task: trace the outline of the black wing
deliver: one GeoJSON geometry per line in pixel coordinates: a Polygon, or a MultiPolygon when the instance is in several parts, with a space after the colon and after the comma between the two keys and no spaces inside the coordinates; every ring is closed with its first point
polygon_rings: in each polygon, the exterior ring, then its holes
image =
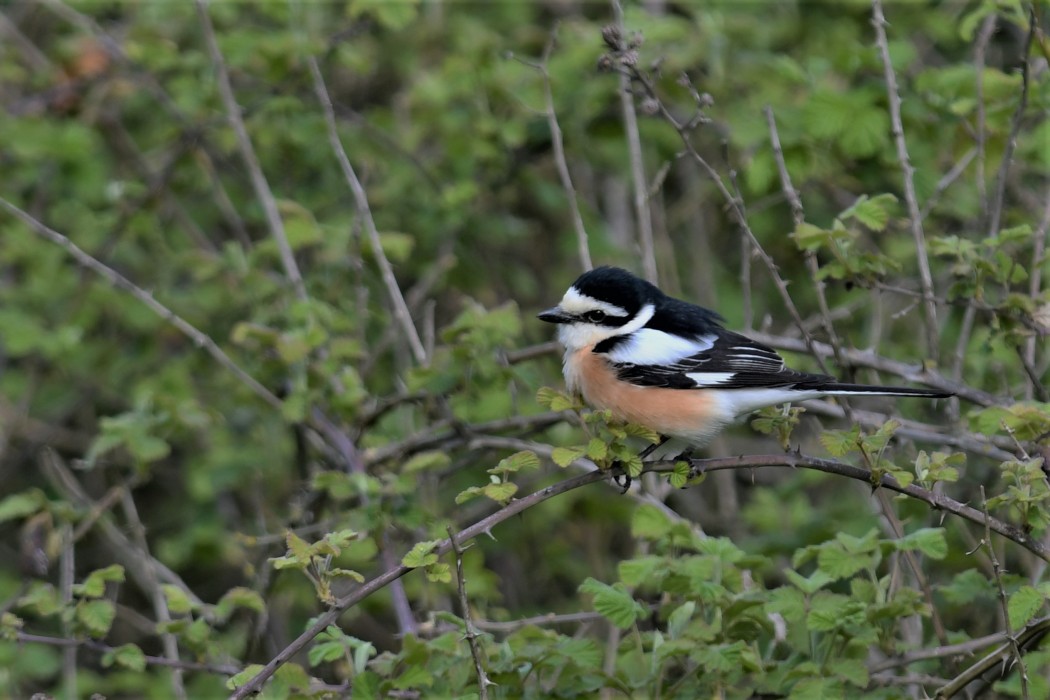
{"type": "Polygon", "coordinates": [[[766,388],[791,388],[820,390],[835,382],[832,377],[798,372],[787,368],[782,357],[773,349],[739,334],[721,329],[713,334],[714,342],[709,348],[671,363],[658,365],[623,362],[614,365],[619,379],[636,385],[682,389],[712,388],[725,389],[766,388]]]}

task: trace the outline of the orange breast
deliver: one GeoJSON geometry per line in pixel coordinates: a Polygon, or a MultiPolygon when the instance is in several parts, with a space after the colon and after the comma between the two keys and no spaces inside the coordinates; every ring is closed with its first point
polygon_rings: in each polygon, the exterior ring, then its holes
{"type": "Polygon", "coordinates": [[[565,376],[570,389],[578,390],[589,404],[597,409],[609,409],[616,419],[649,427],[663,435],[683,438],[693,443],[702,444],[719,432],[731,421],[732,417],[724,414],[714,393],[708,391],[636,386],[618,379],[613,368],[603,355],[594,353],[591,346],[565,355],[565,376]]]}

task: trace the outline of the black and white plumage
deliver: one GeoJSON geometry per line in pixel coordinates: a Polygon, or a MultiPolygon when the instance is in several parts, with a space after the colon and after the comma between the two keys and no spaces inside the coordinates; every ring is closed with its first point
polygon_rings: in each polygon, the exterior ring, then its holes
{"type": "Polygon", "coordinates": [[[832,395],[878,395],[941,398],[951,394],[934,390],[841,383],[829,376],[799,372],[788,368],[776,350],[724,328],[724,319],[713,311],[667,296],[655,286],[618,267],[599,267],[578,277],[557,306],[539,314],[539,319],[559,325],[559,340],[565,348],[564,373],[570,390],[578,391],[593,407],[610,410],[618,418],[648,427],[666,436],[678,438],[694,445],[702,445],[736,419],[762,407],[832,395]]]}

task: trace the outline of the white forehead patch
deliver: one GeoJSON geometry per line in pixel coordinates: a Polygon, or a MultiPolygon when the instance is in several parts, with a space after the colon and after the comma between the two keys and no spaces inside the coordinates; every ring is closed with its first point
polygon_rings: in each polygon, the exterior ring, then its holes
{"type": "Polygon", "coordinates": [[[579,315],[591,310],[600,310],[609,315],[619,317],[626,317],[630,315],[627,310],[619,306],[599,300],[582,293],[572,285],[565,294],[559,305],[565,312],[574,315],[579,315]]]}

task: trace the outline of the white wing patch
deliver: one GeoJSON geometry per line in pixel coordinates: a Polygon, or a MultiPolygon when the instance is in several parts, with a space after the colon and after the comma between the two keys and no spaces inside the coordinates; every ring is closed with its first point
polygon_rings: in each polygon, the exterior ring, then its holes
{"type": "Polygon", "coordinates": [[[732,379],[737,374],[734,372],[690,372],[685,375],[697,384],[697,387],[716,387],[732,379]]]}
{"type": "Polygon", "coordinates": [[[625,341],[617,345],[607,356],[613,363],[627,363],[637,365],[668,365],[709,350],[713,347],[716,338],[713,334],[691,339],[671,334],[651,328],[639,328],[625,341]]]}

